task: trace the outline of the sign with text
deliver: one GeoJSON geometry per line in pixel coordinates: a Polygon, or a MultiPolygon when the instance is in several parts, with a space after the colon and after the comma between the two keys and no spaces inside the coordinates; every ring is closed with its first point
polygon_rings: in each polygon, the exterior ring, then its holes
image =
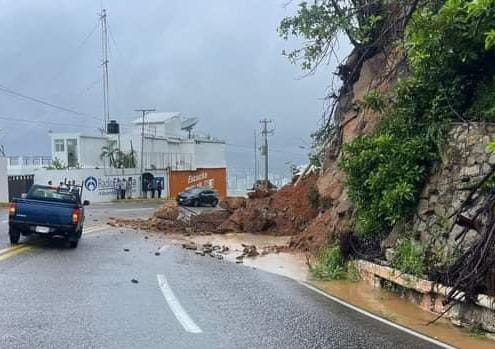
{"type": "Polygon", "coordinates": [[[179,193],[194,187],[208,187],[217,191],[220,197],[226,197],[226,168],[209,168],[207,169],[198,169],[195,171],[171,171],[170,176],[170,197],[176,197],[179,193]]]}

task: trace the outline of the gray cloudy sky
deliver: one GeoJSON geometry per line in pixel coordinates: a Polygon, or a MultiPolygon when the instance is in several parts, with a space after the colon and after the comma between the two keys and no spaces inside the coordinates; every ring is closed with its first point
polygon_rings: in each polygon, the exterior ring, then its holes
{"type": "MultiPolygon", "coordinates": [[[[229,166],[248,169],[252,166],[252,146],[254,129],[260,127],[258,120],[265,116],[275,120],[276,131],[269,141],[273,144],[274,173],[287,169],[286,162],[305,163],[305,151],[298,147],[309,142],[309,135],[315,128],[322,111],[322,99],[333,67],[326,67],[314,76],[300,79],[302,72],[281,55],[282,50],[298,44],[283,42],[275,31],[282,17],[295,13],[296,2],[285,8],[286,0],[127,0],[106,0],[102,4],[108,10],[110,33],[110,115],[124,124],[137,117],[133,110],[139,107],[152,107],[162,111],[180,111],[187,115],[200,117],[198,130],[226,140],[229,166]]],[[[0,0],[0,85],[96,117],[92,118],[67,113],[11,96],[0,91],[0,143],[5,145],[8,155],[49,155],[48,131],[71,131],[75,129],[94,134],[102,122],[102,114],[100,33],[96,27],[102,1],[49,0],[0,0]]]]}

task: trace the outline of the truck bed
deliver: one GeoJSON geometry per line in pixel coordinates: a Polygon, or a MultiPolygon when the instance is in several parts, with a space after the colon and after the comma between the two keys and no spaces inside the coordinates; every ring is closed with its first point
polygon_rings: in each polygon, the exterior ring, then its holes
{"type": "Polygon", "coordinates": [[[72,225],[72,213],[74,209],[79,207],[79,205],[72,203],[68,203],[56,201],[25,199],[15,199],[16,207],[16,213],[14,217],[12,217],[12,223],[17,223],[33,225],[50,226],[68,226],[72,225]]]}

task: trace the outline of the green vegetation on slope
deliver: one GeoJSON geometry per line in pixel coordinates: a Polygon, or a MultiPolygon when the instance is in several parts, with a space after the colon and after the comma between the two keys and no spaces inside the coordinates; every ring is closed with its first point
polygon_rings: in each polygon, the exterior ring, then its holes
{"type": "Polygon", "coordinates": [[[344,147],[344,155],[340,165],[348,174],[347,188],[355,209],[356,231],[362,235],[381,237],[400,219],[412,213],[416,205],[417,197],[425,179],[426,170],[433,160],[439,159],[445,136],[451,121],[492,119],[491,111],[494,107],[493,77],[495,70],[495,51],[492,42],[492,31],[495,24],[495,0],[466,1],[458,0],[448,0],[437,13],[427,7],[418,10],[408,28],[405,37],[405,47],[411,72],[408,78],[398,84],[393,104],[384,111],[377,131],[374,135],[360,137],[344,147]]]}

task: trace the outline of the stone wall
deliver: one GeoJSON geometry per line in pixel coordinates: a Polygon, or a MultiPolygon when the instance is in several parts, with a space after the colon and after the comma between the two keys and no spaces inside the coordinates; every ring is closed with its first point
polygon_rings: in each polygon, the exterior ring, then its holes
{"type": "MultiPolygon", "coordinates": [[[[449,230],[453,223],[455,213],[469,194],[469,188],[490,171],[490,165],[495,165],[495,155],[488,152],[486,148],[489,142],[495,139],[495,124],[477,123],[455,124],[450,132],[447,146],[442,161],[432,168],[430,176],[421,194],[417,212],[413,220],[413,230],[423,243],[432,245],[440,255],[446,258],[450,255],[456,242],[455,238],[463,228],[456,225],[449,234],[449,230]]],[[[468,232],[464,241],[466,245],[477,237],[477,232],[473,230],[468,232]]]]}

